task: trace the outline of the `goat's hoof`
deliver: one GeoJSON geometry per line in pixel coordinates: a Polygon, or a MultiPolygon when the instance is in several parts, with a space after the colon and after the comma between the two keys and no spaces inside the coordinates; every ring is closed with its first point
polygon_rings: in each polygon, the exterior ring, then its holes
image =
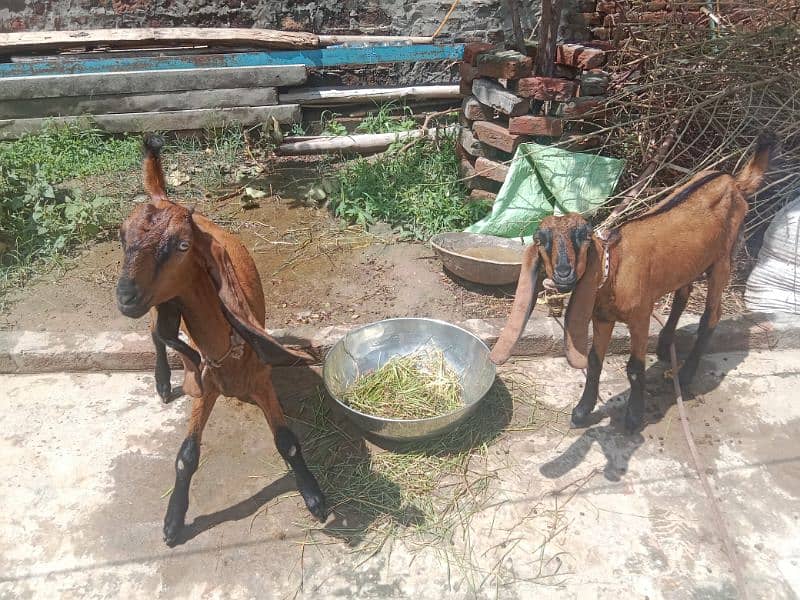
{"type": "Polygon", "coordinates": [[[573,410],[571,414],[571,424],[573,428],[584,428],[590,425],[590,416],[592,412],[592,409],[577,405],[573,410]]]}
{"type": "Polygon", "coordinates": [[[628,433],[635,433],[641,430],[643,425],[643,415],[637,414],[629,409],[625,413],[625,428],[628,433]]]}
{"type": "Polygon", "coordinates": [[[325,522],[327,518],[328,514],[325,497],[321,491],[317,486],[314,486],[315,489],[301,490],[301,494],[309,511],[321,522],[325,522]]]}
{"type": "Polygon", "coordinates": [[[164,383],[156,383],[156,389],[158,394],[164,404],[168,403],[172,400],[171,395],[172,394],[171,383],[168,381],[164,383]]]}
{"type": "Polygon", "coordinates": [[[164,540],[167,545],[171,547],[175,546],[178,541],[179,536],[184,526],[183,519],[166,522],[166,520],[163,528],[164,540]]]}

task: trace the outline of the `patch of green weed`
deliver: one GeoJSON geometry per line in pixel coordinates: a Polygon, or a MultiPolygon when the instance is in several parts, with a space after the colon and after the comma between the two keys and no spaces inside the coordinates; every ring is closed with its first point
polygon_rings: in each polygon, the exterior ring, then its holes
{"type": "Polygon", "coordinates": [[[368,225],[383,220],[396,228],[402,236],[425,240],[437,232],[460,230],[483,217],[489,209],[484,204],[464,202],[467,190],[459,179],[458,158],[455,152],[455,141],[453,137],[444,137],[437,141],[421,140],[404,149],[396,148],[374,162],[361,159],[346,164],[336,173],[339,189],[331,198],[331,207],[336,215],[350,222],[368,225]]]}
{"type": "Polygon", "coordinates": [[[385,133],[405,131],[409,131],[416,128],[417,124],[413,117],[413,113],[408,106],[402,107],[402,119],[397,119],[392,117],[392,112],[400,109],[399,105],[395,102],[390,102],[380,106],[377,112],[370,112],[357,127],[356,131],[360,133],[385,133]]]}

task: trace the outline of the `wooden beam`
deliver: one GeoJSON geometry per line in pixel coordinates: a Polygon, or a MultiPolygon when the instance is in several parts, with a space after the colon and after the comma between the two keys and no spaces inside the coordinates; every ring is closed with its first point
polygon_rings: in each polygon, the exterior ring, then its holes
{"type": "Polygon", "coordinates": [[[139,48],[156,45],[189,44],[202,44],[228,46],[241,45],[277,49],[312,48],[319,47],[319,37],[312,33],[279,31],[264,29],[238,28],[209,28],[179,27],[177,28],[132,28],[54,31],[30,31],[6,33],[0,33],[0,53],[9,54],[21,51],[37,51],[72,48],[92,48],[101,46],[119,48],[139,48]]]}
{"type": "Polygon", "coordinates": [[[524,55],[526,51],[524,35],[521,26],[519,0],[504,0],[503,4],[508,14],[512,24],[512,29],[514,40],[514,45],[515,49],[524,55]]]}
{"type": "Polygon", "coordinates": [[[418,86],[395,88],[377,88],[355,89],[350,88],[330,89],[305,89],[280,93],[280,102],[295,103],[305,106],[331,106],[336,105],[400,99],[439,99],[460,98],[459,85],[432,85],[430,86],[418,86]]]}
{"type": "Polygon", "coordinates": [[[45,61],[30,63],[0,63],[0,78],[41,75],[104,73],[126,71],[174,70],[183,69],[303,65],[312,68],[336,67],[346,65],[361,65],[407,62],[460,61],[464,50],[464,44],[375,46],[359,48],[335,47],[318,49],[259,52],[245,52],[173,56],[121,56],[116,53],[98,58],[93,54],[91,58],[64,56],[55,61],[45,61]]]}
{"type": "Polygon", "coordinates": [[[302,65],[284,67],[256,67],[189,69],[70,75],[59,75],[9,78],[0,79],[0,100],[17,100],[39,98],[72,97],[133,93],[146,93],[227,88],[273,87],[300,84],[306,80],[306,70],[302,65]]]}
{"type": "Polygon", "coordinates": [[[552,77],[556,53],[557,39],[562,10],[562,0],[542,0],[542,10],[535,70],[537,75],[547,77],[552,77]]]}
{"type": "Polygon", "coordinates": [[[425,130],[420,129],[409,131],[379,134],[363,134],[339,136],[322,136],[316,139],[280,145],[275,152],[280,155],[298,155],[332,153],[341,152],[346,153],[367,154],[384,150],[397,141],[408,140],[425,136],[433,138],[444,132],[453,132],[455,128],[449,127],[443,130],[432,128],[425,130]]]}
{"type": "Polygon", "coordinates": [[[434,38],[422,36],[396,36],[374,35],[318,35],[320,46],[326,46],[355,43],[372,44],[395,44],[399,43],[414,44],[434,44],[434,38]]]}
{"type": "Polygon", "coordinates": [[[84,117],[66,117],[0,120],[0,139],[13,139],[38,131],[50,123],[57,125],[72,123],[90,123],[109,133],[213,129],[236,123],[247,126],[259,124],[274,117],[279,123],[288,124],[299,122],[301,118],[301,110],[299,105],[279,105],[277,106],[187,110],[170,112],[153,112],[122,114],[94,115],[91,120],[84,117]]]}
{"type": "Polygon", "coordinates": [[[0,104],[0,119],[10,119],[58,116],[69,116],[167,111],[277,105],[277,92],[275,88],[233,88],[224,89],[165,92],[153,94],[126,94],[95,96],[41,98],[5,101],[0,104]]]}

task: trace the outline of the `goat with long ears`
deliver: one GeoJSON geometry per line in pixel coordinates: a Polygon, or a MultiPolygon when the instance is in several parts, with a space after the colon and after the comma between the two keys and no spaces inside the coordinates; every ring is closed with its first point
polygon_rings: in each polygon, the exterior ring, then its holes
{"type": "Polygon", "coordinates": [[[271,381],[271,366],[277,364],[308,364],[314,360],[310,355],[284,347],[264,330],[265,300],[259,276],[252,258],[240,241],[205,217],[167,199],[160,159],[161,138],[150,136],[145,137],[144,184],[151,201],[135,208],[119,230],[125,257],[116,291],[119,310],[128,317],[139,318],[149,311],[153,313],[152,336],[157,350],[156,379],[158,392],[166,401],[171,394],[165,344],[180,353],[185,368],[184,389],[193,399],[189,430],[176,459],[176,479],[164,522],[164,539],[170,546],[179,540],[188,507],[188,492],[191,479],[198,466],[202,433],[217,398],[221,394],[253,402],[261,408],[272,431],[277,449],[295,473],[299,490],[309,511],[322,521],[327,515],[325,500],[317,482],[305,463],[297,438],[289,428],[271,381]],[[192,341],[190,346],[177,337],[181,326],[192,341]]]}
{"type": "Polygon", "coordinates": [[[729,280],[748,204],[746,198],[758,190],[768,165],[774,142],[769,136],[760,137],[753,156],[736,177],[716,170],[702,172],[649,211],[624,223],[603,239],[593,234],[590,224],[577,213],[543,219],[532,245],[525,249],[521,273],[512,310],[490,356],[495,363],[502,364],[508,359],[532,312],[545,273],[560,292],[572,292],[565,317],[565,354],[571,367],[587,370],[586,383],[581,399],[572,412],[572,423],[577,426],[586,426],[596,403],[600,373],[615,321],[625,322],[629,327],[631,348],[626,370],[631,388],[625,419],[627,429],[633,431],[641,428],[644,412],[644,376],[650,317],[656,301],[668,292],[675,292],[670,315],[659,336],[657,351],[658,358],[667,362],[677,323],[686,305],[694,282],[705,273],[708,279],[706,306],[700,322],[696,341],[679,374],[681,384],[688,385],[696,373],[699,361],[721,316],[721,296],[729,280]],[[589,349],[588,330],[590,321],[593,327],[592,345],[589,349]]]}

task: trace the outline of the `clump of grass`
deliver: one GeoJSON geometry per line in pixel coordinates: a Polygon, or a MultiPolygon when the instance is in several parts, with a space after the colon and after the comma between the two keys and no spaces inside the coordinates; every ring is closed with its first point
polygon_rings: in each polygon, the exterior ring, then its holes
{"type": "Polygon", "coordinates": [[[377,112],[370,112],[367,115],[356,128],[356,132],[361,133],[387,133],[413,130],[418,126],[413,117],[413,113],[409,106],[403,106],[402,109],[402,118],[393,118],[392,113],[401,109],[401,107],[395,102],[389,102],[380,106],[377,112]]]}
{"type": "Polygon", "coordinates": [[[490,208],[478,203],[464,202],[467,191],[460,179],[454,137],[445,136],[437,141],[421,140],[411,145],[389,151],[377,160],[369,161],[361,159],[347,163],[337,172],[338,191],[331,196],[330,205],[336,215],[350,222],[368,226],[382,220],[395,227],[401,236],[418,239],[427,239],[435,233],[462,229],[483,217],[490,208]]]}
{"type": "Polygon", "coordinates": [[[26,136],[14,141],[0,142],[0,259],[0,297],[12,286],[22,283],[39,270],[58,262],[77,244],[96,238],[117,224],[120,217],[120,202],[104,195],[90,194],[64,186],[64,181],[96,174],[107,174],[127,169],[138,163],[140,152],[138,139],[132,137],[114,138],[76,124],[61,127],[52,126],[39,133],[26,136]]]}
{"type": "Polygon", "coordinates": [[[356,379],[354,383],[345,390],[343,401],[356,410],[366,414],[387,418],[408,419],[428,418],[448,413],[462,405],[462,389],[458,375],[446,360],[442,351],[434,348],[422,348],[410,354],[393,357],[379,368],[356,379]]]}

